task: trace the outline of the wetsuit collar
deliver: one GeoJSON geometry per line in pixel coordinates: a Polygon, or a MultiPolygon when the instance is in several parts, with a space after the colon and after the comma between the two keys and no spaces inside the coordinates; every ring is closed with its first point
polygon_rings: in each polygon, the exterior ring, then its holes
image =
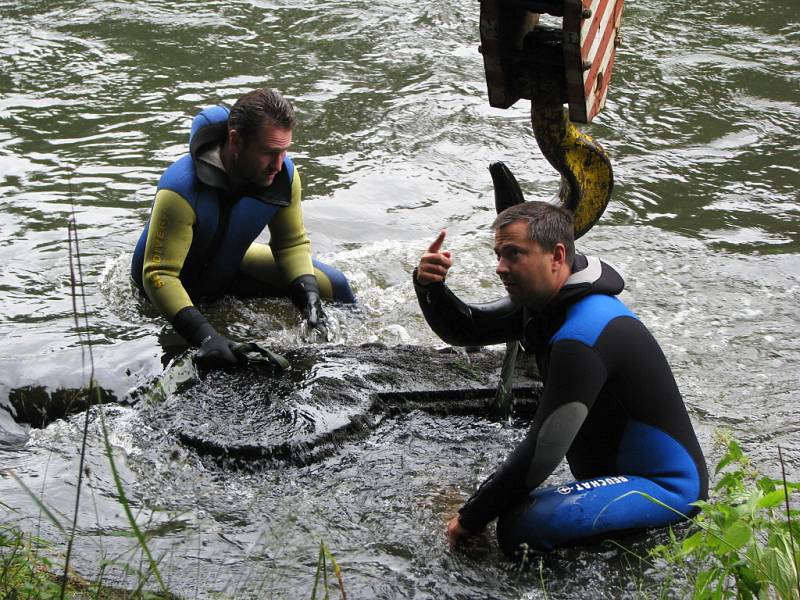
{"type": "Polygon", "coordinates": [[[622,277],[612,266],[596,257],[581,255],[575,255],[572,266],[572,273],[555,297],[549,302],[542,312],[549,312],[590,294],[618,295],[624,288],[624,281],[622,277]]]}

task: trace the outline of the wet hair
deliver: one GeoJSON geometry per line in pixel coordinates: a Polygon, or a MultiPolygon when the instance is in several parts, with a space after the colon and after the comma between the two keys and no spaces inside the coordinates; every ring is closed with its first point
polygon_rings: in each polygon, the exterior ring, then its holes
{"type": "Polygon", "coordinates": [[[265,125],[291,130],[294,126],[296,121],[294,109],[290,102],[278,91],[270,88],[260,88],[247,93],[240,97],[231,109],[228,120],[229,129],[235,129],[247,144],[255,138],[258,131],[265,125]]]}
{"type": "Polygon", "coordinates": [[[565,246],[567,263],[571,264],[575,253],[573,216],[569,211],[559,206],[540,201],[532,201],[518,204],[503,210],[496,218],[492,225],[492,229],[496,231],[517,221],[525,221],[528,225],[528,238],[538,244],[544,251],[551,252],[557,243],[561,243],[565,246]]]}

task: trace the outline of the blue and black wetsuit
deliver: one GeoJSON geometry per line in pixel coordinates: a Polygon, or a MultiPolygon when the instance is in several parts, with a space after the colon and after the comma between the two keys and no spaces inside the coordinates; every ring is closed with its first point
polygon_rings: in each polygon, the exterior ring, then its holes
{"type": "Polygon", "coordinates": [[[623,290],[623,280],[613,268],[597,259],[576,255],[571,276],[553,301],[540,313],[533,314],[507,299],[484,305],[467,305],[455,297],[445,284],[415,285],[421,308],[429,324],[442,339],[454,345],[489,345],[517,339],[535,355],[544,385],[540,403],[528,434],[505,461],[481,486],[460,510],[460,525],[476,533],[498,516],[498,539],[505,552],[512,557],[523,542],[531,549],[545,550],[677,522],[696,511],[691,503],[707,497],[708,477],[706,463],[667,360],[655,339],[638,318],[615,296],[623,290]],[[576,481],[555,487],[539,487],[565,456],[576,481]],[[642,494],[648,495],[675,510],[663,507],[642,494]]]}

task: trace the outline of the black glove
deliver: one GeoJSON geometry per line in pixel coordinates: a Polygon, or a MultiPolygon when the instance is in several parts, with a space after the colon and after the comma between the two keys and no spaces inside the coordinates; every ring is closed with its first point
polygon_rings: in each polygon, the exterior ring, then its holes
{"type": "Polygon", "coordinates": [[[237,355],[234,351],[238,344],[215,332],[207,337],[195,355],[196,362],[201,366],[208,368],[221,366],[234,365],[238,363],[239,359],[237,355]]]}
{"type": "Polygon", "coordinates": [[[298,277],[289,284],[289,295],[292,302],[301,312],[308,325],[313,328],[326,328],[326,317],[323,311],[317,282],[315,276],[311,275],[303,275],[298,277]]]}
{"type": "Polygon", "coordinates": [[[206,318],[193,306],[182,308],[175,316],[172,322],[173,328],[192,345],[200,347],[195,356],[199,365],[206,367],[214,367],[238,364],[239,359],[234,350],[238,345],[217,332],[208,322],[206,318]]]}

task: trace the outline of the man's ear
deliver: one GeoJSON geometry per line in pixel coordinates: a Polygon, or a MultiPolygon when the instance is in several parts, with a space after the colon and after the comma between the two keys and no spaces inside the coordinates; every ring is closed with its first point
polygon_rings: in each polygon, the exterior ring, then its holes
{"type": "Polygon", "coordinates": [[[243,141],[240,135],[237,130],[230,128],[229,127],[228,132],[227,142],[230,148],[237,152],[242,150],[243,141]]]}
{"type": "Polygon", "coordinates": [[[553,249],[553,263],[554,270],[558,270],[565,264],[566,260],[566,248],[564,244],[559,242],[560,243],[556,243],[553,249]]]}

